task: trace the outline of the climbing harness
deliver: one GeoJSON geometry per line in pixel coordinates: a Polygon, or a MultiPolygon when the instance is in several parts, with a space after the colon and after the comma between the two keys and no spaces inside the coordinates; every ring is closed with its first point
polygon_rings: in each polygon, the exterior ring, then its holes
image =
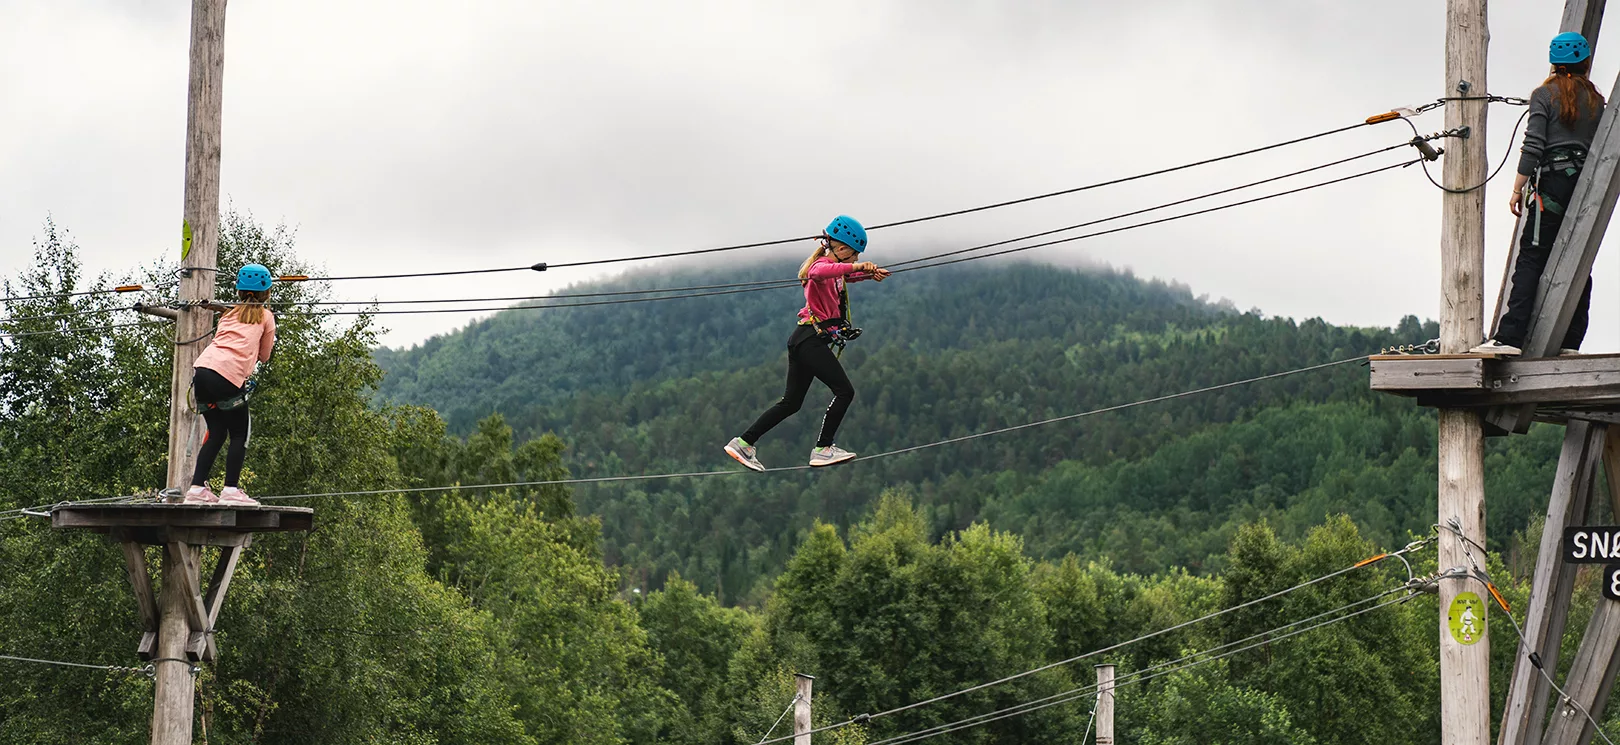
{"type": "Polygon", "coordinates": [[[1546,196],[1541,188],[1541,177],[1547,173],[1560,173],[1567,177],[1576,177],[1584,167],[1587,151],[1583,148],[1560,148],[1548,152],[1540,165],[1536,168],[1533,179],[1527,183],[1523,193],[1523,204],[1526,209],[1535,208],[1535,216],[1532,232],[1532,247],[1539,247],[1543,210],[1558,215],[1564,214],[1565,206],[1546,196]]]}
{"type": "Polygon", "coordinates": [[[835,351],[835,357],[840,358],[846,344],[860,336],[863,330],[852,326],[852,318],[847,285],[840,279],[839,297],[840,301],[840,318],[821,319],[810,313],[808,319],[799,324],[813,327],[817,333],[817,337],[827,341],[835,351]]]}
{"type": "Polygon", "coordinates": [[[256,381],[252,377],[243,382],[242,393],[222,401],[204,404],[205,408],[221,411],[232,411],[247,405],[257,387],[256,381]]]}

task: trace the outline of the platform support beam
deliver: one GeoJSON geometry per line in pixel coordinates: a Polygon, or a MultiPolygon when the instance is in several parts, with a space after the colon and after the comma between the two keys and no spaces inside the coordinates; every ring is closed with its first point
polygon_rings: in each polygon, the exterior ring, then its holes
{"type": "Polygon", "coordinates": [[[1609,427],[1571,420],[1567,427],[1543,529],[1526,613],[1525,644],[1518,649],[1498,740],[1498,745],[1533,745],[1541,740],[1550,690],[1547,680],[1531,663],[1529,653],[1536,652],[1545,667],[1556,671],[1577,570],[1562,560],[1562,537],[1566,526],[1585,524],[1599,461],[1602,455],[1609,427]]]}

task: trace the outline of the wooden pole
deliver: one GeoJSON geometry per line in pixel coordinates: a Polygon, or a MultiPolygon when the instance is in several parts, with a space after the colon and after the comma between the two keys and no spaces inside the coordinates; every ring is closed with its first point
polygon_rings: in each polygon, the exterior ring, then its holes
{"type": "MultiPolygon", "coordinates": [[[[179,299],[183,301],[212,301],[216,272],[220,184],[223,58],[226,0],[193,0],[186,140],[186,152],[179,299]]],[[[188,410],[187,401],[194,363],[207,343],[213,314],[196,307],[182,311],[175,325],[176,343],[172,372],[167,485],[183,490],[188,486],[200,440],[200,417],[188,410]]]]}
{"type": "Polygon", "coordinates": [[[151,741],[152,745],[188,745],[192,744],[193,714],[195,684],[186,652],[192,630],[188,619],[187,606],[189,601],[182,575],[186,565],[184,558],[172,555],[175,547],[185,550],[194,550],[184,544],[175,543],[164,549],[161,590],[159,600],[159,621],[155,667],[155,697],[151,741]]]}
{"type": "MultiPolygon", "coordinates": [[[[179,298],[183,301],[212,301],[216,273],[220,179],[223,63],[226,0],[193,0],[186,136],[186,152],[179,298]]],[[[151,745],[191,745],[195,686],[190,664],[185,662],[193,631],[189,610],[192,600],[186,588],[197,584],[198,577],[183,577],[195,558],[176,555],[173,547],[164,550],[157,645],[156,679],[151,745]]],[[[176,342],[171,381],[171,402],[167,486],[184,490],[188,485],[199,440],[199,417],[188,410],[187,397],[194,363],[206,344],[213,314],[191,307],[181,312],[175,326],[176,342]]],[[[184,544],[173,544],[183,551],[195,550],[184,544]]]]}
{"type": "MultiPolygon", "coordinates": [[[[1484,605],[1480,600],[1489,594],[1476,579],[1449,579],[1441,583],[1439,601],[1442,744],[1447,745],[1484,745],[1490,734],[1489,668],[1484,605]]],[[[1463,353],[1481,340],[1483,325],[1483,255],[1484,189],[1443,195],[1441,353],[1463,353]]],[[[1483,442],[1482,416],[1476,411],[1444,408],[1439,412],[1438,515],[1440,525],[1456,524],[1467,538],[1484,545],[1483,442]]],[[[1447,0],[1445,94],[1449,97],[1484,96],[1487,92],[1486,59],[1489,37],[1485,0],[1447,0]]],[[[1467,189],[1483,182],[1487,175],[1485,100],[1451,100],[1446,102],[1446,129],[1467,127],[1470,135],[1447,150],[1442,182],[1452,189],[1467,189]]],[[[1443,529],[1438,540],[1440,570],[1469,567],[1466,541],[1443,529]]],[[[1483,563],[1483,551],[1473,549],[1474,558],[1483,563]]]]}
{"type": "Polygon", "coordinates": [[[1097,736],[1095,740],[1096,745],[1113,745],[1115,741],[1114,736],[1115,712],[1115,666],[1111,664],[1096,665],[1098,681],[1098,697],[1096,703],[1096,726],[1097,736]]]}
{"type": "Polygon", "coordinates": [[[794,703],[793,721],[794,735],[794,745],[811,745],[812,737],[809,733],[812,728],[812,690],[814,677],[806,674],[795,674],[797,698],[794,703]]]}

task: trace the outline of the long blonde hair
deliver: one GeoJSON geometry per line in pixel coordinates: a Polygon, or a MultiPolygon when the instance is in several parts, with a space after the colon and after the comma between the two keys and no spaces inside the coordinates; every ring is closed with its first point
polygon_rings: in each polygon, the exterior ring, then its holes
{"type": "Polygon", "coordinates": [[[264,304],[268,298],[268,291],[258,291],[238,290],[240,303],[227,313],[225,317],[233,317],[239,322],[250,325],[256,325],[264,322],[265,312],[264,304]]]}
{"type": "Polygon", "coordinates": [[[810,269],[815,262],[822,257],[831,255],[831,240],[825,237],[817,238],[817,243],[815,251],[802,263],[797,276],[801,280],[801,284],[807,284],[809,277],[809,273],[810,269]]]}

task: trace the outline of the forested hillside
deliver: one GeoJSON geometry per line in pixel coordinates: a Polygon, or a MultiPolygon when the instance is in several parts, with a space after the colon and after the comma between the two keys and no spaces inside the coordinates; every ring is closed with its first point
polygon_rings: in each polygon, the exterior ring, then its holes
{"type": "MultiPolygon", "coordinates": [[[[672,570],[730,602],[760,602],[801,536],[818,519],[847,528],[886,487],[907,486],[936,536],[981,522],[1018,533],[1037,556],[1106,558],[1128,572],[1217,571],[1236,527],[1262,518],[1291,539],[1333,514],[1349,514],[1369,537],[1386,545],[1429,529],[1434,497],[1434,420],[1409,402],[1368,392],[1364,367],[1348,365],[821,472],[644,482],[580,488],[580,508],[602,517],[608,557],[651,590],[672,570]]],[[[860,453],[874,453],[1364,355],[1387,346],[1430,339],[1437,329],[1408,317],[1397,329],[1358,329],[1237,312],[1196,299],[1189,290],[1110,271],[1081,271],[1033,263],[931,269],[852,287],[852,305],[866,333],[842,357],[858,390],[839,443],[860,453]]],[[[555,431],[569,444],[564,458],[581,477],[734,468],[719,447],[780,394],[787,336],[800,297],[790,290],[606,307],[512,311],[405,351],[380,350],[383,398],[445,411],[452,430],[469,431],[480,417],[499,412],[523,439],[555,431]]],[[[1499,542],[1524,527],[1542,496],[1558,444],[1550,431],[1492,443],[1490,534],[1499,542]]],[[[759,451],[767,466],[803,463],[829,395],[818,384],[801,413],[768,436],[759,451]]],[[[593,290],[700,284],[711,275],[668,273],[631,277],[593,290]]],[[[784,259],[737,272],[737,281],[791,275],[795,264],[784,259]]]]}
{"type": "MultiPolygon", "coordinates": [[[[1119,689],[1119,743],[1270,745],[1434,742],[1438,736],[1435,599],[1402,591],[1407,568],[1390,559],[1161,636],[1140,637],[1316,579],[1426,534],[1433,514],[1434,421],[1405,402],[1371,396],[1353,365],[817,472],[643,482],[575,489],[557,485],[402,494],[375,490],[726,467],[718,444],[777,394],[783,329],[747,316],[686,323],[676,302],[617,308],[512,312],[410,352],[376,352],[372,321],[284,315],[276,358],[263,375],[243,485],[254,495],[368,491],[314,499],[317,531],[258,536],[239,569],[219,621],[220,660],[199,669],[196,732],[209,743],[475,745],[756,744],[792,699],[794,672],[816,674],[816,721],[818,742],[860,745],[967,719],[973,725],[930,742],[979,745],[1076,743],[1088,725],[1093,662],[1110,661],[1136,680],[1119,689]],[[377,404],[378,393],[439,389],[464,366],[486,385],[439,394],[465,408],[454,424],[428,406],[377,404]],[[901,707],[1123,643],[1127,646],[920,707],[901,707]],[[500,377],[470,362],[529,346],[535,358],[511,357],[500,377]],[[740,342],[680,335],[703,324],[736,330],[740,342]],[[1053,704],[995,720],[969,718],[1038,700],[1053,704]],[[1332,625],[1280,638],[1307,618],[1332,625]],[[735,348],[742,362],[726,365],[713,348],[735,348]]],[[[58,316],[109,309],[107,296],[69,294],[108,284],[82,275],[70,240],[48,224],[32,270],[6,282],[4,312],[0,350],[0,550],[0,743],[130,745],[146,742],[153,684],[141,674],[25,661],[132,666],[140,628],[118,547],[93,533],[55,530],[17,508],[69,499],[148,493],[163,479],[170,340],[159,325],[65,333],[58,316]]],[[[868,333],[845,356],[861,389],[845,443],[870,453],[1361,354],[1426,336],[1414,320],[1394,332],[1344,329],[1218,310],[1172,288],[1116,275],[1015,266],[930,278],[944,303],[904,282],[860,288],[868,333]]],[[[1557,429],[1491,443],[1489,568],[1516,609],[1525,603],[1527,567],[1515,547],[1539,538],[1529,516],[1550,485],[1557,429]]],[[[221,262],[301,267],[287,235],[229,214],[222,224],[221,262]]],[[[764,443],[769,463],[795,463],[810,446],[809,412],[764,443]]],[[[1492,611],[1492,690],[1503,690],[1516,641],[1492,611]]],[[[1583,630],[1598,594],[1594,574],[1581,577],[1565,646],[1583,630]]],[[[279,301],[317,298],[318,285],[278,288],[279,301]]],[[[1436,570],[1432,547],[1410,554],[1417,575],[1436,570]]]]}

